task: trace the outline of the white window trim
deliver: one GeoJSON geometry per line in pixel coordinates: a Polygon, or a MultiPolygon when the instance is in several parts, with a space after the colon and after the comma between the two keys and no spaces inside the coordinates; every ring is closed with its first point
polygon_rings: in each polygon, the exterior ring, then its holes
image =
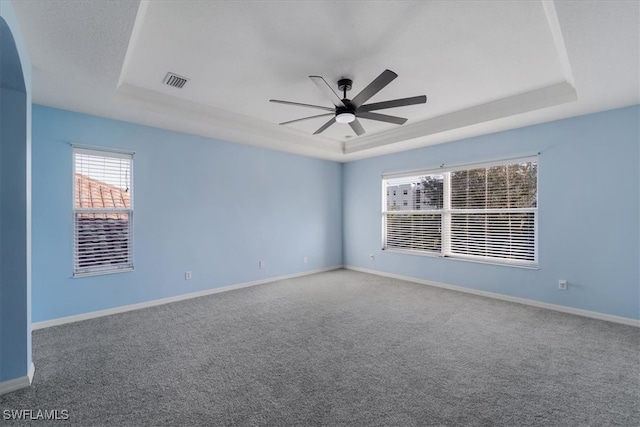
{"type": "MultiPolygon", "coordinates": [[[[538,222],[539,218],[537,202],[535,208],[516,208],[508,210],[512,212],[533,212],[535,216],[534,229],[533,261],[527,261],[451,253],[451,217],[453,213],[478,212],[478,210],[458,209],[452,209],[450,189],[451,182],[450,173],[456,171],[505,165],[517,163],[536,162],[539,166],[539,155],[519,157],[495,161],[445,167],[443,165],[437,169],[431,169],[382,175],[382,213],[381,217],[382,229],[382,250],[389,252],[450,259],[486,264],[533,269],[538,269],[538,222]],[[442,214],[441,251],[432,251],[396,248],[388,248],[386,242],[387,235],[386,224],[386,214],[424,214],[429,212],[442,214]],[[387,211],[386,181],[399,178],[415,177],[439,174],[444,175],[443,190],[443,209],[432,210],[392,211],[387,211]]],[[[504,212],[504,209],[483,209],[482,213],[504,212]]],[[[536,192],[539,200],[539,176],[536,174],[536,192]]]]}
{"type": "Polygon", "coordinates": [[[130,160],[129,183],[129,187],[132,195],[135,194],[134,189],[134,162],[133,160],[135,152],[123,150],[83,145],[72,143],[72,187],[72,228],[73,232],[72,241],[73,250],[72,263],[72,277],[76,278],[129,272],[135,270],[134,247],[134,196],[130,200],[130,206],[128,209],[98,208],[76,208],[75,203],[76,181],[75,175],[76,167],[76,154],[81,154],[126,159],[130,160]],[[103,213],[119,214],[120,213],[129,215],[129,239],[128,244],[129,252],[130,266],[126,266],[94,267],[90,269],[76,270],[76,264],[77,250],[75,232],[76,234],[76,214],[80,212],[103,213]]]}

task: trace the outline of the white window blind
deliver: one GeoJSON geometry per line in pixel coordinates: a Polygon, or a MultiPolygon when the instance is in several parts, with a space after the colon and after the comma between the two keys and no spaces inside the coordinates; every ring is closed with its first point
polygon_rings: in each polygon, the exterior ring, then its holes
{"type": "Polygon", "coordinates": [[[537,159],[521,159],[507,163],[464,169],[455,169],[444,172],[418,174],[410,176],[383,178],[383,248],[433,253],[443,256],[472,259],[481,261],[530,266],[537,266],[537,159]],[[407,191],[409,204],[400,206],[395,195],[398,190],[407,191]]]}
{"type": "Polygon", "coordinates": [[[73,272],[74,276],[129,271],[133,269],[133,250],[132,231],[133,219],[132,154],[73,148],[74,177],[74,193],[73,204],[74,226],[73,237],[74,243],[73,272]]]}
{"type": "Polygon", "coordinates": [[[434,175],[414,176],[384,180],[383,185],[385,203],[383,207],[384,227],[386,231],[386,241],[385,248],[389,248],[436,252],[441,252],[442,248],[443,185],[444,181],[444,175],[434,175]]]}

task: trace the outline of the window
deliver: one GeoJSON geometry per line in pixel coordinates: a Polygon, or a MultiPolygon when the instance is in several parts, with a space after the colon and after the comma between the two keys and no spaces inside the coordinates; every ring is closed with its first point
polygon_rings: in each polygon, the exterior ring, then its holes
{"type": "Polygon", "coordinates": [[[457,168],[431,173],[387,176],[383,177],[383,248],[431,254],[489,262],[537,267],[537,158],[520,159],[520,160],[462,169],[457,168]],[[412,189],[408,208],[399,209],[386,198],[386,188],[409,185],[412,189]]]}
{"type": "Polygon", "coordinates": [[[133,156],[129,153],[102,151],[73,147],[73,163],[74,173],[73,188],[74,192],[73,203],[74,230],[73,239],[74,243],[73,276],[79,276],[127,271],[133,270],[132,226],[133,222],[133,195],[132,178],[133,156]]]}

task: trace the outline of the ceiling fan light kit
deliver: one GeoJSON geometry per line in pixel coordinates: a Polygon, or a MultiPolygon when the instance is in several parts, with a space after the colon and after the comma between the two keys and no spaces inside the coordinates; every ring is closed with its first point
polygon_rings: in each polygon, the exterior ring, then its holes
{"type": "Polygon", "coordinates": [[[338,123],[343,123],[345,124],[353,122],[356,118],[356,117],[353,113],[349,112],[341,112],[343,113],[338,113],[335,118],[338,123]]]}
{"type": "Polygon", "coordinates": [[[371,111],[426,103],[426,95],[405,98],[369,104],[363,104],[385,87],[398,76],[393,71],[385,70],[356,96],[351,100],[347,98],[347,93],[352,87],[353,82],[349,79],[339,79],[338,88],[343,94],[342,99],[321,76],[308,76],[333,104],[333,108],[328,107],[281,100],[271,99],[270,102],[317,109],[333,112],[287,121],[279,124],[283,125],[316,118],[333,116],[325,124],[315,131],[314,135],[321,133],[335,123],[348,124],[358,137],[366,132],[358,120],[360,118],[401,125],[405,123],[408,119],[373,112],[371,111]]]}

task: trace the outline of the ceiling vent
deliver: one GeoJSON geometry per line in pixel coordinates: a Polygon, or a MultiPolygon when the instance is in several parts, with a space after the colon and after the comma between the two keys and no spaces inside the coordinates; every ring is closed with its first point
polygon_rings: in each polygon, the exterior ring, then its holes
{"type": "Polygon", "coordinates": [[[189,79],[170,72],[169,71],[163,81],[164,84],[174,87],[179,88],[183,88],[183,86],[187,83],[189,79]]]}

